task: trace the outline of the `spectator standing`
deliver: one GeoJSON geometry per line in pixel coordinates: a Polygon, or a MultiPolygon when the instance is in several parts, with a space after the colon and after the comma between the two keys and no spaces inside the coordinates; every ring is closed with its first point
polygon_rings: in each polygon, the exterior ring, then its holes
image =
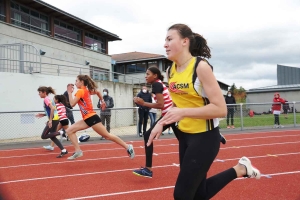
{"type": "MultiPolygon", "coordinates": [[[[100,117],[103,125],[105,126],[106,123],[106,130],[110,133],[111,114],[111,109],[109,109],[114,107],[114,102],[112,97],[110,96],[109,95],[108,89],[103,89],[103,98],[106,105],[106,108],[104,110],[100,109],[100,117]]],[[[101,108],[101,104],[102,104],[101,100],[99,99],[97,106],[99,108],[101,108]]],[[[101,140],[105,138],[101,136],[101,140]]]]}
{"type": "Polygon", "coordinates": [[[237,105],[228,105],[229,104],[236,104],[236,101],[234,97],[231,92],[232,91],[228,91],[227,94],[226,98],[225,96],[225,101],[227,105],[227,128],[229,129],[232,128],[234,129],[235,128],[234,123],[234,113],[236,106],[237,105]],[[230,128],[229,121],[231,118],[231,126],[230,128]]]}
{"type": "Polygon", "coordinates": [[[284,104],[286,101],[282,98],[280,98],[280,94],[279,93],[275,93],[274,96],[273,100],[274,104],[272,106],[272,112],[274,116],[274,127],[272,128],[282,128],[285,126],[280,125],[279,117],[281,113],[281,104],[284,104]]]}
{"type": "MultiPolygon", "coordinates": [[[[147,125],[149,113],[150,108],[145,106],[142,106],[138,104],[135,104],[139,107],[138,111],[139,117],[139,122],[138,126],[139,136],[142,137],[144,133],[145,133],[147,129],[147,125]],[[142,125],[143,127],[143,133],[142,130],[142,125]]],[[[152,97],[148,90],[149,89],[145,86],[144,85],[139,93],[138,93],[137,97],[143,98],[144,102],[152,103],[152,97]]]]}

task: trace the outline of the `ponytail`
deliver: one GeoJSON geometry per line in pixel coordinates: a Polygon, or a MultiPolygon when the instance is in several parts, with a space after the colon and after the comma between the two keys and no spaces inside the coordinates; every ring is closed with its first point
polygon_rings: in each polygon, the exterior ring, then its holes
{"type": "Polygon", "coordinates": [[[52,87],[40,86],[37,90],[37,91],[42,92],[46,92],[47,95],[50,94],[50,93],[55,95],[55,92],[53,88],[52,87]]]}
{"type": "Polygon", "coordinates": [[[200,35],[197,33],[193,33],[193,36],[191,41],[190,44],[189,50],[193,57],[194,56],[200,56],[204,58],[211,58],[210,49],[207,45],[207,41],[200,35]]]}
{"type": "Polygon", "coordinates": [[[84,86],[86,86],[90,92],[95,92],[95,91],[98,87],[96,83],[87,75],[78,75],[77,77],[79,80],[84,82],[84,86]]]}

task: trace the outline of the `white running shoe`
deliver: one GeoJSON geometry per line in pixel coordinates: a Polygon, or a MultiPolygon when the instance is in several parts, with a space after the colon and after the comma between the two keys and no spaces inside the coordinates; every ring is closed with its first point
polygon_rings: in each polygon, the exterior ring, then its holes
{"type": "Polygon", "coordinates": [[[241,158],[238,163],[245,166],[246,170],[246,175],[243,177],[252,178],[260,179],[261,175],[260,171],[253,166],[252,166],[251,162],[248,158],[244,156],[244,157],[241,158]]]}
{"type": "Polygon", "coordinates": [[[81,151],[77,152],[75,152],[72,156],[68,157],[68,160],[74,160],[75,159],[83,156],[83,152],[81,151]]]}
{"type": "Polygon", "coordinates": [[[53,149],[55,148],[50,145],[46,146],[43,146],[44,149],[52,151],[55,150],[53,149]]]}
{"type": "Polygon", "coordinates": [[[279,126],[275,124],[273,127],[274,128],[279,128],[279,126]]]}
{"type": "Polygon", "coordinates": [[[129,144],[128,147],[127,152],[130,158],[133,159],[135,157],[135,153],[133,147],[133,145],[129,144]]]}

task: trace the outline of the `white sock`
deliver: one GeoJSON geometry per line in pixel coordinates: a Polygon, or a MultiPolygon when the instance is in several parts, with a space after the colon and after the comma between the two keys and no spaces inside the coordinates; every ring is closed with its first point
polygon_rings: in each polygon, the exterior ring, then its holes
{"type": "Polygon", "coordinates": [[[63,149],[62,152],[66,152],[66,149],[63,149]]]}

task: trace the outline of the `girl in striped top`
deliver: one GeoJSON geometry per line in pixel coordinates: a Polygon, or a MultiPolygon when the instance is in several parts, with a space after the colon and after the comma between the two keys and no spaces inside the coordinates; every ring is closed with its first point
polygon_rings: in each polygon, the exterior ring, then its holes
{"type": "MultiPolygon", "coordinates": [[[[160,70],[156,67],[151,67],[147,69],[146,74],[146,78],[145,76],[147,83],[152,83],[152,92],[154,96],[155,103],[150,103],[146,102],[145,103],[143,99],[138,97],[134,97],[134,101],[135,103],[145,107],[161,109],[162,113],[161,117],[158,119],[144,135],[144,140],[146,156],[146,166],[137,170],[132,171],[136,175],[151,178],[153,173],[151,170],[152,166],[153,147],[153,143],[149,146],[146,145],[149,138],[151,132],[153,128],[163,117],[168,111],[172,106],[172,100],[169,94],[169,91],[167,87],[162,82],[164,77],[161,74],[160,70]]],[[[173,124],[168,124],[163,127],[163,131],[169,128],[170,127],[172,127],[174,132],[175,127],[175,123],[171,123],[173,124]]]]}
{"type": "MultiPolygon", "coordinates": [[[[55,95],[53,101],[54,101],[56,106],[57,112],[59,119],[59,123],[57,127],[57,131],[61,129],[62,127],[65,131],[69,126],[69,121],[66,114],[66,109],[65,105],[67,105],[67,101],[65,96],[63,95],[55,95]]],[[[54,142],[52,141],[50,145],[51,146],[44,146],[45,149],[50,150],[54,150],[54,142]]]]}

